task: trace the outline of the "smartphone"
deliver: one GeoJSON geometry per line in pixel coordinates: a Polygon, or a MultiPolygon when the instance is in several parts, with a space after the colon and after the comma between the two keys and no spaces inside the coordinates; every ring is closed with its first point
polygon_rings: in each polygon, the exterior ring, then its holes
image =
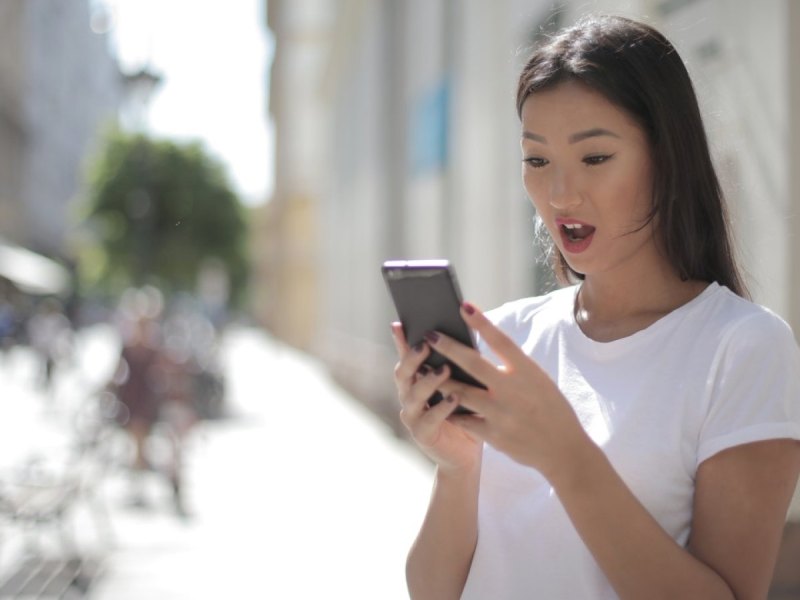
{"type": "MultiPolygon", "coordinates": [[[[462,299],[454,268],[448,260],[395,260],[384,262],[382,266],[382,274],[392,298],[408,344],[412,347],[423,341],[426,332],[436,330],[471,347],[476,347],[472,332],[460,316],[462,299]]],[[[433,369],[448,363],[453,379],[478,387],[485,388],[481,383],[439,353],[432,351],[424,363],[433,369]]],[[[432,407],[443,399],[438,391],[428,402],[432,407]]],[[[456,412],[472,412],[459,406],[456,412]]]]}

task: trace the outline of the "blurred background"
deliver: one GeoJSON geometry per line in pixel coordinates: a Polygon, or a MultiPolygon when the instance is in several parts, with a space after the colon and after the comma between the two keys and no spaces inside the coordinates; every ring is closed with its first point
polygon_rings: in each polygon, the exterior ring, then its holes
{"type": "MultiPolygon", "coordinates": [[[[515,88],[518,71],[537,40],[592,10],[645,19],[674,41],[694,78],[754,300],[774,310],[800,332],[800,254],[795,230],[800,198],[800,20],[800,3],[793,0],[400,0],[0,0],[0,562],[0,597],[91,598],[317,597],[404,598],[403,561],[427,502],[431,467],[404,439],[390,375],[395,358],[388,325],[394,314],[378,268],[385,259],[447,257],[455,263],[464,295],[484,308],[553,288],[533,244],[533,212],[520,184],[515,88]]],[[[800,506],[791,510],[771,598],[800,598],[800,506]]]]}

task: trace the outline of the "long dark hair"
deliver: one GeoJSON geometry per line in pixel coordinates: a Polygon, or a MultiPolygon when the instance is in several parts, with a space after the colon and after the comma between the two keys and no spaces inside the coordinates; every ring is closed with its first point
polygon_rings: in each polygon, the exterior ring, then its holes
{"type": "MultiPolygon", "coordinates": [[[[693,85],[683,62],[672,44],[653,27],[622,17],[612,16],[591,16],[558,33],[532,53],[520,75],[517,94],[517,112],[521,118],[522,106],[529,95],[568,80],[577,80],[597,91],[637,120],[649,138],[654,169],[652,207],[648,220],[653,222],[656,236],[668,260],[683,280],[715,281],[746,298],[748,293],[733,255],[726,205],[712,161],[693,85]]],[[[557,248],[553,248],[554,269],[560,281],[567,282],[582,279],[583,275],[572,270],[557,248]]]]}

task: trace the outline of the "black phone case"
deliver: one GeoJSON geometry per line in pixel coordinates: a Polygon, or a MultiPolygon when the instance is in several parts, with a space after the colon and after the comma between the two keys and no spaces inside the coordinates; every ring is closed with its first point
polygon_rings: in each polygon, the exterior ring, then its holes
{"type": "MultiPolygon", "coordinates": [[[[410,347],[424,341],[425,332],[439,331],[471,347],[475,347],[471,332],[461,317],[459,310],[462,302],[461,294],[453,267],[446,261],[389,261],[383,265],[382,272],[410,347]]],[[[425,363],[433,369],[445,364],[449,365],[452,378],[471,385],[484,388],[481,383],[439,353],[432,351],[425,363]]],[[[442,400],[438,392],[428,401],[431,406],[442,400]]],[[[459,412],[469,412],[459,406],[459,412]]]]}

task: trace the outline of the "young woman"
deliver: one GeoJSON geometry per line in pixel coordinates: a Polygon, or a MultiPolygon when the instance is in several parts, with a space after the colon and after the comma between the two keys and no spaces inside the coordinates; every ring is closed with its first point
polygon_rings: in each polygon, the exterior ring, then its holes
{"type": "Polygon", "coordinates": [[[521,74],[518,91],[524,187],[552,241],[556,272],[567,286],[548,295],[511,302],[486,315],[465,303],[461,315],[480,337],[479,353],[431,331],[426,343],[409,349],[398,322],[392,328],[400,356],[395,375],[404,423],[417,443],[438,466],[429,510],[408,559],[407,577],[412,599],[523,599],[664,598],[766,598],[788,507],[800,469],[800,353],[789,327],[773,313],[748,301],[729,244],[725,210],[690,79],[676,50],[661,34],[647,26],[619,17],[595,17],[578,23],[535,51],[521,74]],[[445,355],[486,385],[487,391],[450,380],[447,368],[433,373],[421,366],[432,348],[445,355]],[[438,389],[449,399],[429,409],[426,400],[438,389]],[[477,415],[452,414],[459,403],[477,415]]]}

